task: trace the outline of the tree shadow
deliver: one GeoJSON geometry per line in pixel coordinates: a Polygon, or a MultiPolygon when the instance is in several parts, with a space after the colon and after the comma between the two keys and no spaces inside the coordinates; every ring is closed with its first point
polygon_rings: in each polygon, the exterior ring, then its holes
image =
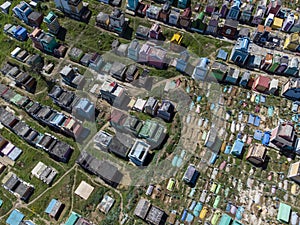
{"type": "Polygon", "coordinates": [[[261,166],[262,170],[266,170],[269,162],[270,162],[270,157],[267,155],[263,164],[261,164],[261,166]]]}
{"type": "Polygon", "coordinates": [[[57,35],[57,38],[62,41],[65,41],[66,34],[67,32],[66,28],[62,27],[61,26],[57,35]]]}
{"type": "Polygon", "coordinates": [[[124,38],[128,40],[131,40],[132,38],[133,32],[133,28],[128,26],[127,26],[122,36],[124,38]]]}

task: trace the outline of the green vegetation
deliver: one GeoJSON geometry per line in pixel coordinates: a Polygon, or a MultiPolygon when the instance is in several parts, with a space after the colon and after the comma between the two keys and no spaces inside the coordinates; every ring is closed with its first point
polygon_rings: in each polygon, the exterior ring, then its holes
{"type": "Polygon", "coordinates": [[[212,54],[216,54],[216,50],[221,47],[226,47],[232,45],[227,42],[222,41],[215,39],[202,35],[196,33],[192,34],[185,33],[184,35],[183,42],[183,46],[187,46],[187,49],[194,53],[195,54],[200,57],[208,57],[212,54]]]}
{"type": "Polygon", "coordinates": [[[115,206],[109,213],[100,223],[100,225],[108,225],[115,224],[117,220],[118,222],[120,212],[120,208],[115,206]]]}
{"type": "Polygon", "coordinates": [[[40,161],[44,163],[48,166],[50,166],[54,168],[58,171],[58,175],[56,179],[60,176],[64,174],[65,170],[62,164],[60,164],[49,158],[48,154],[40,150],[36,149],[26,144],[21,140],[16,135],[5,129],[1,129],[1,135],[8,140],[18,147],[23,150],[23,152],[15,165],[11,170],[13,172],[19,177],[25,181],[30,183],[30,184],[34,185],[35,189],[34,193],[30,198],[33,199],[44,191],[48,186],[48,185],[44,183],[40,180],[33,176],[32,178],[31,171],[36,165],[40,161]]]}
{"type": "Polygon", "coordinates": [[[150,70],[149,75],[152,76],[160,77],[168,79],[174,77],[181,75],[181,73],[177,71],[174,67],[170,67],[166,70],[159,70],[154,68],[150,68],[150,70]]]}
{"type": "Polygon", "coordinates": [[[101,200],[103,196],[108,190],[107,188],[102,187],[98,189],[94,184],[95,183],[91,183],[89,177],[85,174],[79,169],[76,176],[75,188],[77,188],[81,182],[82,181],[84,181],[95,187],[92,193],[88,199],[89,200],[85,200],[76,195],[74,195],[74,210],[80,212],[83,216],[87,216],[92,212],[96,210],[96,206],[101,200]]]}
{"type": "Polygon", "coordinates": [[[4,215],[13,207],[13,203],[16,201],[16,197],[14,196],[13,196],[5,190],[1,189],[0,192],[0,198],[3,202],[2,206],[0,208],[0,216],[4,215]]]}
{"type": "Polygon", "coordinates": [[[130,114],[136,117],[140,120],[142,121],[151,120],[152,118],[151,116],[145,113],[138,112],[134,111],[130,111],[130,114]]]}
{"type": "MultiPolygon", "coordinates": [[[[2,130],[0,134],[24,151],[13,167],[7,169],[0,177],[1,179],[10,171],[16,173],[19,177],[35,186],[35,191],[29,202],[28,208],[21,208],[20,211],[24,213],[27,219],[32,219],[38,224],[44,224],[49,217],[43,212],[53,197],[65,203],[65,208],[59,220],[49,222],[53,224],[63,223],[72,209],[99,224],[108,225],[117,223],[120,212],[120,197],[108,187],[95,182],[95,176],[87,174],[78,167],[72,168],[80,152],[79,148],[72,138],[68,138],[53,131],[48,127],[40,125],[24,112],[18,109],[16,114],[21,114],[28,124],[39,131],[53,134],[61,140],[66,142],[75,148],[70,161],[66,164],[54,161],[44,151],[31,147],[14,134],[6,129],[2,130]],[[54,167],[58,171],[58,175],[55,179],[53,186],[49,187],[41,181],[29,174],[38,161],[43,161],[46,165],[54,167]],[[96,208],[106,192],[115,198],[116,202],[111,211],[106,216],[96,208]],[[90,184],[95,188],[88,200],[84,200],[73,193],[82,180],[90,184]]],[[[89,0],[93,15],[88,25],[68,18],[58,12],[60,24],[66,29],[66,36],[60,41],[70,47],[75,46],[86,52],[97,52],[101,54],[111,49],[111,44],[115,38],[122,43],[129,43],[129,39],[133,38],[138,25],[151,26],[153,22],[143,18],[127,16],[130,20],[125,39],[95,27],[95,17],[100,11],[110,13],[113,7],[100,3],[96,0],[89,0]]],[[[167,192],[165,188],[167,180],[154,184],[160,187],[160,195],[156,195],[151,201],[155,205],[165,209],[168,207],[182,212],[182,205],[188,205],[189,201],[183,198],[191,189],[181,181],[186,165],[176,174],[173,168],[164,170],[154,166],[159,172],[149,172],[149,177],[142,177],[141,173],[136,172],[136,177],[152,183],[154,174],[163,177],[167,175],[174,176],[177,181],[173,192],[167,192]],[[167,199],[172,196],[172,201],[167,199]]],[[[212,57],[220,47],[230,49],[231,45],[227,42],[195,33],[184,32],[182,45],[194,54],[200,57],[212,57]]],[[[234,176],[245,183],[248,176],[239,176],[243,173],[247,174],[253,165],[246,162],[245,153],[242,160],[222,154],[216,163],[226,160],[233,165],[229,172],[223,171],[219,175],[216,180],[224,186],[232,187],[232,182],[228,179],[234,176]]],[[[158,162],[170,157],[181,136],[181,122],[178,115],[174,122],[166,125],[170,136],[165,147],[154,156],[153,161],[158,162]]],[[[40,75],[29,70],[28,66],[13,59],[9,59],[34,76],[38,81],[37,90],[38,94],[32,96],[33,99],[45,105],[49,105],[55,109],[60,110],[46,94],[54,84],[47,81],[40,75]]],[[[17,45],[32,53],[42,53],[38,50],[33,48],[31,40],[20,42],[13,39],[1,32],[0,37],[0,59],[3,63],[17,45]]],[[[140,197],[145,197],[145,187],[130,187],[126,190],[121,190],[124,201],[124,211],[131,215],[140,197]]],[[[257,169],[253,176],[258,180],[264,179],[269,171],[288,171],[288,165],[285,157],[281,157],[271,163],[266,170],[257,169]]],[[[16,198],[1,187],[0,196],[4,203],[0,210],[0,216],[5,214],[12,208],[16,198]]],[[[150,67],[150,76],[154,76],[168,79],[181,75],[178,71],[171,67],[166,70],[158,70],[150,67]]],[[[200,174],[202,179],[198,180],[196,193],[193,199],[199,199],[200,191],[211,173],[212,168],[207,168],[205,164],[201,169],[200,174]]],[[[29,33],[33,30],[11,15],[11,11],[9,16],[0,13],[0,19],[2,26],[6,23],[21,24],[27,28],[29,33]]],[[[193,153],[194,155],[188,162],[198,165],[208,155],[199,155],[203,149],[201,143],[193,153]]],[[[93,134],[108,121],[103,118],[97,117],[97,124],[84,122],[85,127],[92,128],[93,134]]],[[[206,96],[201,99],[201,114],[207,118],[211,117],[206,96]]],[[[281,101],[276,97],[268,97],[265,105],[286,106],[287,100],[281,101]]],[[[37,9],[46,14],[54,5],[53,1],[43,3],[39,3],[37,9]]],[[[191,82],[193,87],[190,94],[195,101],[198,95],[192,96],[194,92],[203,96],[207,93],[206,89],[200,90],[196,83],[191,82]]],[[[46,54],[45,59],[56,63],[60,63],[59,67],[69,64],[68,57],[59,60],[46,54]]],[[[173,29],[163,26],[162,30],[167,41],[171,39],[174,33],[178,32],[177,29],[173,29]]],[[[149,115],[142,113],[130,112],[142,120],[152,119],[149,115]]],[[[93,74],[89,72],[85,73],[86,68],[76,65],[86,78],[93,78],[93,74]]],[[[163,84],[146,94],[160,94],[163,90],[163,84]]],[[[245,97],[238,96],[232,96],[232,106],[245,97]]],[[[128,224],[139,224],[144,223],[138,219],[130,218],[128,224]]],[[[276,159],[278,153],[271,150],[268,154],[272,160],[276,159]]],[[[250,102],[245,111],[253,111],[255,105],[250,102]]],[[[88,145],[94,155],[101,155],[98,150],[88,145]]],[[[234,188],[230,188],[229,198],[235,197],[234,188]]],[[[246,126],[245,133],[252,133],[252,127],[246,126]]],[[[286,117],[290,116],[285,109],[279,112],[286,117]]],[[[265,186],[265,191],[270,191],[270,186],[272,182],[266,181],[269,186],[265,186]]],[[[284,192],[279,190],[277,196],[283,199],[284,192]]],[[[217,99],[220,93],[216,92],[214,97],[211,93],[210,98],[217,99]]],[[[56,74],[50,78],[54,80],[60,76],[56,74]]],[[[219,88],[219,86],[213,83],[211,88],[219,88]]],[[[46,26],[42,23],[42,28],[46,31],[46,26]]],[[[221,204],[224,209],[226,199],[221,204]]],[[[209,203],[210,206],[214,200],[214,196],[209,203]]],[[[13,1],[12,8],[18,1],[13,1]]],[[[113,56],[110,61],[117,60],[113,56]]],[[[193,149],[185,149],[190,153],[193,149]]],[[[113,160],[120,161],[116,156],[113,160]]],[[[227,109],[233,109],[229,105],[227,109]]],[[[241,106],[235,108],[240,110],[241,106]]]]}
{"type": "Polygon", "coordinates": [[[75,176],[75,172],[71,171],[69,174],[65,175],[63,179],[58,183],[54,186],[52,187],[46,192],[39,199],[29,206],[30,209],[41,217],[46,219],[49,217],[48,216],[44,211],[50,202],[52,198],[58,199],[63,203],[65,204],[65,207],[59,220],[61,222],[68,217],[68,210],[70,209],[72,200],[72,195],[75,193],[72,193],[72,189],[74,182],[75,176]]]}
{"type": "Polygon", "coordinates": [[[60,23],[63,28],[65,28],[67,33],[66,32],[65,41],[63,41],[69,45],[74,44],[75,44],[79,34],[86,28],[86,24],[82,23],[79,23],[78,21],[70,19],[66,17],[64,18],[59,18],[60,23]]]}
{"type": "Polygon", "coordinates": [[[82,36],[83,37],[80,42],[78,42],[75,46],[81,49],[86,52],[94,52],[96,51],[100,53],[104,53],[111,50],[111,45],[114,39],[111,35],[105,32],[100,31],[100,30],[93,26],[87,26],[85,30],[83,31],[82,36]]]}
{"type": "Polygon", "coordinates": [[[81,181],[85,181],[94,187],[94,189],[92,193],[87,200],[83,200],[78,196],[74,194],[74,211],[79,213],[84,216],[93,220],[98,224],[111,224],[116,221],[118,221],[120,200],[118,195],[111,191],[106,187],[92,181],[90,177],[85,174],[80,168],[77,172],[75,186],[77,188],[81,181]],[[104,214],[97,209],[98,204],[100,203],[103,197],[107,193],[116,200],[116,201],[111,210],[108,214],[104,216],[104,214]]]}

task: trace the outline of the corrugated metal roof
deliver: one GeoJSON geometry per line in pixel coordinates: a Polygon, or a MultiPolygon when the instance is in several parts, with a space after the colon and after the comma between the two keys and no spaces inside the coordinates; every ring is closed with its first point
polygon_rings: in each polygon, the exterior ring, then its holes
{"type": "Polygon", "coordinates": [[[229,215],[225,214],[223,214],[219,223],[219,225],[230,225],[230,224],[232,220],[232,219],[229,215]]]}
{"type": "Polygon", "coordinates": [[[80,217],[80,215],[74,212],[72,212],[70,216],[66,222],[65,225],[74,225],[76,222],[80,217]]]}
{"type": "Polygon", "coordinates": [[[7,224],[10,225],[16,225],[20,223],[21,223],[21,222],[25,216],[18,210],[14,209],[16,210],[13,210],[6,221],[7,224]]]}
{"type": "Polygon", "coordinates": [[[56,199],[52,199],[47,207],[45,211],[45,213],[50,214],[52,210],[57,202],[57,200],[56,199]]]}

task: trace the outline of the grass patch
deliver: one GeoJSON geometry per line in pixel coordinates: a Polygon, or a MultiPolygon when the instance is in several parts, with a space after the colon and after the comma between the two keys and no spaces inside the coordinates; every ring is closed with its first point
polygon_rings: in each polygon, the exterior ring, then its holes
{"type": "Polygon", "coordinates": [[[49,166],[55,168],[58,172],[58,174],[54,181],[60,177],[66,170],[64,164],[60,164],[49,158],[48,154],[40,150],[36,149],[32,147],[20,140],[18,136],[5,129],[1,130],[1,135],[8,140],[18,147],[23,150],[21,155],[17,161],[15,165],[11,170],[13,172],[19,177],[30,184],[34,185],[35,190],[29,201],[37,196],[42,193],[42,191],[46,189],[49,186],[40,180],[35,177],[31,177],[31,171],[36,165],[40,161],[49,166]]]}
{"type": "Polygon", "coordinates": [[[193,35],[191,34],[186,33],[185,32],[184,37],[182,42],[183,46],[187,46],[187,49],[195,54],[200,57],[207,57],[211,55],[211,54],[215,54],[217,49],[221,47],[226,47],[231,45],[230,43],[211,38],[206,36],[195,33],[193,35]]]}
{"type": "Polygon", "coordinates": [[[95,188],[92,193],[87,200],[82,199],[78,196],[74,194],[74,211],[75,211],[81,214],[81,215],[90,219],[98,224],[111,224],[117,221],[118,220],[119,210],[119,204],[120,200],[116,194],[105,187],[91,182],[90,178],[79,169],[77,172],[75,187],[76,189],[81,182],[81,181],[85,181],[91,185],[95,188]],[[103,197],[107,192],[112,197],[116,200],[116,201],[112,209],[106,216],[97,209],[97,205],[99,204],[103,197]]]}
{"type": "Polygon", "coordinates": [[[151,120],[152,118],[151,116],[145,113],[133,111],[130,111],[130,114],[138,118],[138,119],[142,121],[151,120]]]}
{"type": "Polygon", "coordinates": [[[94,52],[96,51],[102,53],[106,52],[111,50],[111,45],[113,41],[116,37],[100,30],[93,26],[89,26],[83,31],[82,36],[83,37],[75,46],[81,49],[85,52],[94,52]]]}
{"type": "Polygon", "coordinates": [[[174,67],[170,67],[166,70],[159,70],[155,68],[151,68],[149,69],[150,73],[149,71],[149,76],[153,76],[160,77],[168,79],[173,77],[180,76],[181,74],[181,73],[177,71],[174,67]]]}
{"type": "Polygon", "coordinates": [[[16,197],[15,196],[11,196],[7,191],[2,188],[0,190],[0,198],[3,202],[3,203],[0,209],[0,216],[2,216],[6,214],[13,206],[13,202],[16,201],[16,197]]]}
{"type": "Polygon", "coordinates": [[[58,184],[54,186],[48,191],[39,199],[31,205],[29,206],[32,211],[35,212],[41,217],[46,219],[49,218],[47,214],[44,211],[48,205],[52,198],[58,199],[59,200],[66,205],[63,212],[58,221],[54,221],[50,224],[58,224],[66,219],[69,214],[68,213],[68,212],[70,208],[72,194],[72,187],[74,182],[75,172],[76,171],[71,171],[68,175],[63,178],[58,184]]]}

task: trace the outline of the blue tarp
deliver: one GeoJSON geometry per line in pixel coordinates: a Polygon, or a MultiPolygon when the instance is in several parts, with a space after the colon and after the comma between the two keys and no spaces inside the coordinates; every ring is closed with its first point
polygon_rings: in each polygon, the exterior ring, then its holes
{"type": "Polygon", "coordinates": [[[255,119],[255,116],[251,114],[250,114],[248,118],[248,124],[253,124],[255,119]]]}
{"type": "Polygon", "coordinates": [[[261,141],[262,140],[263,132],[259,130],[256,130],[254,133],[253,139],[254,138],[256,140],[261,141]]]}
{"type": "Polygon", "coordinates": [[[176,165],[177,167],[181,167],[182,163],[183,163],[183,159],[182,158],[178,158],[176,165]]]}
{"type": "MultiPolygon", "coordinates": [[[[172,166],[176,167],[180,167],[182,165],[183,159],[182,158],[184,157],[180,156],[180,157],[177,155],[175,155],[172,161],[172,166]]],[[[182,153],[181,154],[182,156],[182,153]]]]}
{"type": "Polygon", "coordinates": [[[256,116],[254,122],[254,126],[257,126],[257,128],[260,124],[260,120],[261,120],[259,116],[256,116]]]}
{"type": "Polygon", "coordinates": [[[227,60],[228,53],[222,49],[220,49],[217,55],[217,59],[221,59],[225,61],[227,60]]]}
{"type": "Polygon", "coordinates": [[[56,199],[52,199],[47,207],[45,211],[45,213],[50,214],[53,208],[57,202],[57,200],[56,199]]]}
{"type": "Polygon", "coordinates": [[[16,209],[14,209],[10,214],[7,220],[6,221],[7,224],[10,225],[19,225],[25,216],[22,213],[16,209]]]}
{"type": "Polygon", "coordinates": [[[181,221],[185,221],[187,217],[187,211],[185,208],[184,210],[181,217],[181,221]]]}
{"type": "Polygon", "coordinates": [[[267,130],[264,134],[262,142],[263,145],[268,146],[269,145],[271,133],[268,131],[267,130]]]}
{"type": "Polygon", "coordinates": [[[231,203],[229,201],[226,206],[225,212],[226,210],[226,212],[230,212],[231,207],[231,203]]]}
{"type": "Polygon", "coordinates": [[[240,140],[236,140],[233,145],[232,149],[231,150],[231,154],[238,156],[240,156],[242,152],[244,146],[244,142],[243,142],[240,140]]]}
{"type": "Polygon", "coordinates": [[[266,97],[265,96],[261,96],[260,98],[260,102],[263,103],[267,102],[266,101],[266,97]]]}
{"type": "Polygon", "coordinates": [[[215,163],[215,162],[218,157],[219,156],[215,153],[213,153],[210,159],[210,163],[211,165],[215,163]]]}
{"type": "Polygon", "coordinates": [[[236,218],[237,220],[241,220],[242,219],[243,211],[244,213],[244,208],[242,207],[238,207],[237,213],[236,214],[236,218]]]}
{"type": "Polygon", "coordinates": [[[219,223],[217,224],[220,225],[230,225],[232,220],[232,219],[229,215],[225,214],[223,214],[221,218],[219,223]]]}
{"type": "Polygon", "coordinates": [[[55,125],[58,126],[59,122],[60,124],[61,122],[64,118],[65,116],[61,114],[57,114],[50,122],[55,125]]]}
{"type": "Polygon", "coordinates": [[[229,154],[231,149],[231,146],[227,145],[225,149],[224,154],[229,154]]]}
{"type": "Polygon", "coordinates": [[[187,218],[186,216],[186,220],[189,224],[190,223],[193,221],[194,217],[192,214],[188,213],[187,218]]]}

